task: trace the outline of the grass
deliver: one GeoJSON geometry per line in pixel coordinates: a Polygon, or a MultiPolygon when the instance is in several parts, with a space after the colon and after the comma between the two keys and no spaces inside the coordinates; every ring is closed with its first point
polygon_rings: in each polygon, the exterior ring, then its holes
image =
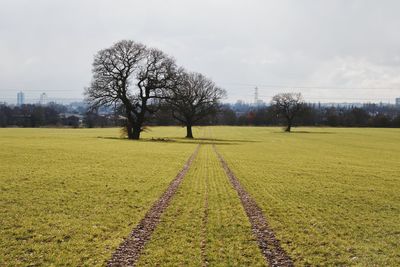
{"type": "Polygon", "coordinates": [[[272,227],[288,252],[298,265],[350,265],[373,266],[400,266],[400,221],[400,131],[396,129],[361,129],[309,128],[290,134],[282,133],[278,128],[215,127],[213,131],[216,138],[235,139],[241,140],[240,144],[233,146],[217,146],[241,182],[263,209],[272,227]]]}
{"type": "MultiPolygon", "coordinates": [[[[250,225],[236,195],[209,145],[214,142],[242,184],[262,208],[270,224],[285,249],[298,265],[400,266],[400,174],[400,129],[336,128],[301,128],[290,134],[283,133],[279,128],[257,127],[210,127],[213,138],[184,139],[185,129],[173,127],[155,127],[144,133],[144,140],[130,141],[119,138],[119,129],[0,129],[0,266],[54,265],[87,266],[101,266],[144,215],[151,205],[162,193],[181,168],[198,143],[203,144],[198,157],[161,220],[139,263],[143,265],[201,265],[205,258],[211,266],[232,265],[262,265],[264,261],[251,233],[250,225]],[[204,219],[206,209],[209,215],[204,219]]],[[[202,128],[196,128],[195,136],[202,136],[202,128]]]]}
{"type": "MultiPolygon", "coordinates": [[[[180,144],[157,142],[133,142],[108,138],[120,136],[117,129],[88,129],[82,130],[42,129],[0,129],[0,266],[55,265],[83,266],[103,265],[122,240],[140,220],[153,202],[157,199],[176,175],[195,148],[195,144],[180,144]]],[[[153,129],[161,135],[172,133],[180,135],[180,129],[174,128],[153,129]]],[[[153,131],[145,134],[150,138],[153,131]]]]}
{"type": "Polygon", "coordinates": [[[202,266],[205,260],[211,266],[265,266],[265,261],[251,232],[251,227],[235,191],[231,186],[210,144],[201,147],[198,155],[174,199],[164,215],[160,224],[154,233],[151,241],[146,247],[144,254],[140,259],[138,266],[202,266]]]}

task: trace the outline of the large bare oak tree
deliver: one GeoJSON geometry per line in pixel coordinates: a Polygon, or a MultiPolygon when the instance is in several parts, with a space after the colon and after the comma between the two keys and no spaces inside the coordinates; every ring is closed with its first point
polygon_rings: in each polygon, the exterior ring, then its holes
{"type": "Polygon", "coordinates": [[[90,87],[86,88],[85,93],[87,101],[92,108],[97,108],[101,106],[108,106],[117,105],[121,106],[124,111],[126,118],[126,128],[129,139],[139,139],[147,115],[156,112],[157,103],[165,96],[164,91],[169,89],[174,86],[176,71],[176,65],[173,59],[168,56],[161,51],[156,49],[150,49],[142,44],[129,40],[123,40],[116,43],[109,48],[101,50],[95,56],[93,64],[93,78],[90,87]]]}
{"type": "Polygon", "coordinates": [[[272,107],[277,115],[283,117],[286,121],[287,125],[285,131],[290,133],[293,123],[294,119],[302,110],[304,106],[304,102],[301,93],[282,93],[275,95],[272,99],[272,107]]]}
{"type": "Polygon", "coordinates": [[[226,94],[225,90],[217,87],[213,81],[199,73],[192,72],[188,73],[181,69],[178,73],[176,86],[169,90],[167,100],[172,110],[172,114],[174,118],[186,126],[187,132],[186,138],[193,138],[192,127],[197,124],[200,120],[210,115],[214,115],[218,112],[220,105],[220,101],[226,94]]]}

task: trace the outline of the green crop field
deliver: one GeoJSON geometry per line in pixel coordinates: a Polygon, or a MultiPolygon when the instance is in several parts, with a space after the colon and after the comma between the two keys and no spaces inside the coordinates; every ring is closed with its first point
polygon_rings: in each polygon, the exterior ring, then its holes
{"type": "Polygon", "coordinates": [[[236,145],[218,146],[220,150],[243,185],[263,209],[272,227],[281,241],[283,246],[298,265],[350,265],[373,266],[400,266],[400,131],[396,129],[346,129],[324,128],[302,128],[291,134],[282,133],[276,128],[234,128],[220,127],[214,129],[214,136],[237,140],[236,145]]]}
{"type": "Polygon", "coordinates": [[[260,127],[197,127],[194,133],[198,139],[190,140],[183,139],[186,129],[178,127],[153,127],[144,133],[142,141],[121,140],[119,129],[0,129],[0,266],[64,265],[75,266],[103,266],[121,242],[144,216],[146,212],[166,189],[199,144],[199,152],[176,194],[167,208],[138,262],[138,266],[155,265],[199,266],[206,262],[211,266],[257,266],[266,264],[238,196],[228,180],[212,147],[214,143],[243,186],[260,207],[284,249],[298,266],[313,265],[400,266],[400,129],[336,128],[299,128],[289,135],[278,128],[260,127]]]}
{"type": "Polygon", "coordinates": [[[262,266],[264,260],[252,235],[250,226],[236,193],[229,183],[224,172],[220,167],[216,156],[210,145],[206,145],[200,148],[199,155],[176,197],[164,216],[162,221],[154,235],[154,239],[149,244],[138,266],[168,266],[172,265],[183,266],[201,266],[203,256],[211,266],[219,266],[223,265],[234,266],[262,266]],[[203,243],[205,247],[205,252],[202,256],[201,249],[203,243]],[[206,208],[208,210],[206,218],[207,222],[204,221],[206,208]],[[169,244],[166,248],[164,244],[169,244]]]}
{"type": "MultiPolygon", "coordinates": [[[[139,221],[151,205],[165,189],[195,148],[194,144],[177,144],[146,141],[135,142],[119,139],[119,130],[113,129],[97,130],[18,129],[0,129],[0,261],[0,265],[13,266],[25,266],[31,263],[38,265],[46,264],[75,266],[90,265],[102,265],[122,240],[139,221]]],[[[170,129],[166,128],[161,131],[154,130],[148,134],[170,134],[170,129]]]]}

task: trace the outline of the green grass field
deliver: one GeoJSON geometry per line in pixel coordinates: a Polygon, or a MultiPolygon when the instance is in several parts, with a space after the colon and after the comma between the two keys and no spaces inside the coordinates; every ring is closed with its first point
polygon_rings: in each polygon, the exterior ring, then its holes
{"type": "MultiPolygon", "coordinates": [[[[135,142],[119,139],[119,129],[95,130],[25,129],[0,129],[0,237],[0,265],[15,266],[25,266],[31,263],[38,265],[46,264],[75,266],[90,265],[102,265],[122,240],[140,220],[151,205],[165,189],[195,148],[194,144],[178,144],[145,141],[135,142]]],[[[161,131],[168,135],[169,128],[161,131]]]]}
{"type": "Polygon", "coordinates": [[[252,235],[250,225],[236,193],[229,183],[222,168],[220,168],[216,155],[212,149],[211,145],[206,145],[200,148],[199,154],[173,202],[163,217],[162,222],[153,235],[153,240],[149,243],[143,256],[137,266],[169,266],[173,265],[180,266],[202,266],[201,244],[205,242],[205,260],[212,266],[263,266],[264,260],[259,250],[257,243],[252,235]],[[205,210],[207,210],[207,224],[204,223],[205,210]]]}
{"type": "Polygon", "coordinates": [[[400,266],[400,129],[320,128],[297,128],[290,134],[283,133],[280,128],[254,127],[218,127],[196,128],[194,133],[199,139],[191,141],[183,139],[186,129],[175,127],[157,127],[148,129],[142,141],[130,141],[119,138],[119,129],[0,129],[0,266],[54,265],[93,266],[103,265],[124,238],[139,221],[176,175],[199,143],[203,144],[196,159],[159,224],[139,261],[139,265],[200,265],[205,257],[211,266],[256,265],[265,264],[239,199],[224,173],[210,144],[214,143],[242,184],[260,206],[284,248],[297,265],[400,266]],[[207,221],[203,221],[207,209],[207,221]]]}
{"type": "Polygon", "coordinates": [[[243,185],[262,207],[272,227],[288,252],[298,265],[350,265],[373,266],[400,266],[400,131],[396,129],[351,129],[319,128],[298,129],[298,133],[286,134],[275,128],[238,128],[234,130],[224,127],[214,128],[214,136],[238,140],[235,145],[218,146],[220,150],[243,185]]]}

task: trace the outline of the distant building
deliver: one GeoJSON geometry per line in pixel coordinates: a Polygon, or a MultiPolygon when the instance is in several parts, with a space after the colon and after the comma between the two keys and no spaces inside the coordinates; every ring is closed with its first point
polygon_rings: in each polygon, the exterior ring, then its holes
{"type": "Polygon", "coordinates": [[[25,96],[23,92],[21,91],[22,92],[18,92],[17,95],[17,106],[21,106],[24,105],[25,101],[25,96]]]}
{"type": "Polygon", "coordinates": [[[263,100],[259,99],[257,99],[257,102],[255,102],[254,106],[258,108],[265,107],[266,105],[266,104],[263,100]]]}
{"type": "Polygon", "coordinates": [[[64,125],[71,126],[76,128],[83,124],[83,116],[78,114],[62,113],[60,113],[59,116],[63,124],[64,125]]]}
{"type": "Polygon", "coordinates": [[[39,105],[43,105],[41,106],[47,105],[47,97],[46,93],[42,93],[40,96],[39,101],[39,105]]]}
{"type": "Polygon", "coordinates": [[[398,98],[396,98],[395,102],[396,106],[399,106],[400,108],[400,97],[398,98]]]}

